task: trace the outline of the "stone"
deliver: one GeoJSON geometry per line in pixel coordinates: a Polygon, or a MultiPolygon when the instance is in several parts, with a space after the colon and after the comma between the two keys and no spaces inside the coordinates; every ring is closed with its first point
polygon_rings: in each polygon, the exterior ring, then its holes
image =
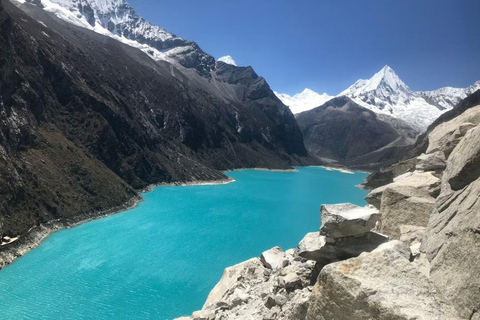
{"type": "Polygon", "coordinates": [[[435,203],[435,198],[431,197],[426,191],[419,190],[414,187],[398,186],[387,189],[383,192],[381,202],[381,208],[382,216],[380,232],[390,237],[390,239],[400,239],[401,232],[400,227],[407,224],[423,227],[427,226],[431,212],[433,211],[435,203]]]}
{"type": "Polygon", "coordinates": [[[280,269],[288,265],[289,261],[284,252],[280,247],[275,247],[273,248],[263,252],[261,255],[260,259],[265,267],[273,270],[280,269]]]}
{"type": "Polygon", "coordinates": [[[327,265],[320,274],[311,294],[306,319],[311,320],[372,320],[408,320],[412,319],[423,320],[460,320],[454,308],[446,303],[443,296],[435,290],[435,288],[426,275],[418,270],[416,264],[410,261],[410,251],[407,244],[393,239],[369,253],[363,253],[358,257],[327,265]]]}
{"type": "Polygon", "coordinates": [[[317,276],[323,267],[331,263],[355,257],[364,252],[369,252],[375,249],[380,245],[388,241],[388,237],[384,235],[374,232],[368,232],[362,237],[350,237],[340,238],[333,243],[328,243],[321,248],[315,260],[316,261],[315,270],[313,278],[316,278],[315,273],[317,276]]]}
{"type": "Polygon", "coordinates": [[[446,160],[445,155],[443,151],[439,151],[429,154],[423,154],[418,157],[417,158],[416,170],[429,171],[441,170],[445,169],[446,165],[446,160]]]}
{"type": "Polygon", "coordinates": [[[361,236],[373,229],[376,223],[380,218],[380,214],[378,210],[372,206],[361,207],[350,203],[341,203],[343,204],[323,205],[321,207],[321,214],[322,226],[320,229],[320,234],[333,239],[352,236],[361,236]]]}
{"type": "Polygon", "coordinates": [[[425,253],[430,263],[430,277],[440,292],[444,294],[459,311],[460,315],[468,319],[479,309],[480,303],[480,193],[480,176],[462,190],[451,193],[447,196],[438,199],[426,230],[421,250],[425,253]]]}
{"type": "Polygon", "coordinates": [[[316,260],[321,249],[326,243],[325,236],[321,236],[319,232],[311,232],[306,235],[300,242],[297,247],[299,256],[309,260],[316,260]]]}
{"type": "Polygon", "coordinates": [[[414,244],[415,243],[421,243],[426,229],[426,227],[423,227],[411,225],[400,225],[399,230],[400,228],[400,241],[404,242],[410,245],[414,244]]]}
{"type": "Polygon", "coordinates": [[[215,318],[215,312],[211,310],[200,310],[192,313],[192,317],[191,315],[192,320],[214,320],[215,318]]]}
{"type": "Polygon", "coordinates": [[[208,296],[204,305],[203,308],[205,308],[216,303],[217,302],[222,300],[228,293],[233,291],[238,282],[239,277],[249,281],[263,279],[265,267],[262,263],[259,258],[253,258],[251,259],[225,269],[221,279],[211,291],[208,296]]]}
{"type": "Polygon", "coordinates": [[[439,194],[440,190],[440,180],[434,173],[430,172],[415,172],[414,174],[405,178],[381,187],[375,189],[370,192],[365,198],[366,201],[380,210],[381,205],[381,201],[382,195],[385,190],[389,188],[400,187],[404,186],[411,187],[416,189],[420,192],[424,191],[428,193],[430,196],[435,197],[439,194]]]}
{"type": "Polygon", "coordinates": [[[480,124],[474,128],[468,131],[453,151],[447,161],[448,166],[444,173],[444,177],[448,182],[452,190],[460,190],[480,176],[480,124]]]}
{"type": "Polygon", "coordinates": [[[466,132],[480,123],[480,106],[476,106],[468,109],[458,116],[449,121],[440,124],[432,130],[428,136],[428,147],[426,153],[432,153],[436,151],[443,151],[447,157],[456,146],[456,145],[466,133],[466,132]]]}

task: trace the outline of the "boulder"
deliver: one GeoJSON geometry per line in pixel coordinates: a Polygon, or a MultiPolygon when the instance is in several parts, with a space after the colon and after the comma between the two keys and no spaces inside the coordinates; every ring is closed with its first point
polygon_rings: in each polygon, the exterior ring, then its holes
{"type": "Polygon", "coordinates": [[[400,239],[401,232],[400,227],[407,224],[423,227],[427,226],[431,212],[434,208],[435,202],[435,198],[431,197],[425,190],[419,190],[414,187],[400,186],[396,186],[391,188],[387,188],[383,193],[381,200],[381,208],[382,216],[380,232],[388,236],[392,239],[400,239]]]}
{"type": "Polygon", "coordinates": [[[462,316],[468,319],[480,309],[480,197],[480,179],[477,175],[477,179],[464,189],[454,192],[447,196],[438,199],[434,211],[431,216],[423,241],[421,251],[425,253],[431,265],[430,275],[438,290],[450,299],[452,304],[457,308],[462,316]]]}
{"type": "Polygon", "coordinates": [[[421,243],[426,229],[426,227],[423,227],[411,225],[400,225],[399,230],[400,228],[400,241],[404,242],[410,245],[414,244],[415,243],[421,243]]]}
{"type": "Polygon", "coordinates": [[[191,317],[192,320],[215,320],[215,312],[211,310],[200,310],[194,312],[191,317]]]}
{"type": "Polygon", "coordinates": [[[428,140],[429,144],[426,153],[432,153],[438,151],[443,151],[447,157],[467,131],[474,127],[480,123],[480,106],[476,106],[468,109],[458,116],[449,121],[440,124],[432,130],[428,136],[428,140]]]}
{"type": "Polygon", "coordinates": [[[383,192],[388,188],[401,187],[405,186],[414,188],[421,192],[427,192],[430,196],[435,197],[439,194],[440,188],[440,180],[434,173],[430,172],[415,172],[414,174],[384,186],[375,189],[370,192],[365,198],[368,203],[380,209],[381,205],[381,200],[383,192]]]}
{"type": "Polygon", "coordinates": [[[326,243],[326,236],[321,236],[319,232],[311,232],[306,235],[300,242],[297,247],[298,251],[297,252],[300,257],[310,260],[315,260],[317,259],[321,249],[326,243]]]}
{"type": "Polygon", "coordinates": [[[423,154],[418,157],[417,158],[416,170],[429,171],[441,170],[445,169],[446,165],[446,160],[445,155],[443,151],[439,151],[429,154],[423,154]]]}
{"type": "Polygon", "coordinates": [[[321,205],[321,214],[322,226],[320,229],[320,234],[333,239],[352,236],[361,236],[373,229],[376,223],[380,218],[380,214],[378,210],[372,206],[362,207],[349,203],[341,203],[343,204],[325,205],[321,205]]]}
{"type": "Polygon", "coordinates": [[[204,304],[203,309],[218,302],[225,298],[228,293],[233,291],[238,284],[238,279],[241,278],[251,281],[259,279],[263,279],[265,268],[259,258],[253,258],[251,259],[225,269],[221,279],[211,291],[208,296],[204,304]]]}
{"type": "Polygon", "coordinates": [[[448,160],[448,166],[444,173],[444,177],[448,182],[452,190],[460,190],[480,176],[480,124],[474,128],[468,131],[460,142],[452,152],[448,160]]]}
{"type": "Polygon", "coordinates": [[[408,320],[412,319],[423,320],[460,320],[453,307],[445,303],[444,297],[436,291],[434,286],[428,279],[426,275],[418,270],[415,262],[410,262],[410,251],[408,246],[402,242],[394,240],[384,244],[369,253],[363,253],[358,257],[327,265],[320,274],[312,292],[306,318],[308,320],[372,320],[408,320]]]}
{"type": "Polygon", "coordinates": [[[375,249],[380,245],[388,241],[388,237],[384,235],[374,232],[367,232],[363,237],[348,237],[336,239],[334,243],[327,243],[319,250],[314,258],[316,262],[315,269],[317,275],[325,265],[357,256],[364,252],[369,252],[375,249]]]}
{"type": "Polygon", "coordinates": [[[273,248],[263,252],[261,255],[260,259],[263,264],[266,268],[274,270],[283,268],[284,267],[288,265],[289,261],[283,250],[279,247],[275,247],[273,248]]]}

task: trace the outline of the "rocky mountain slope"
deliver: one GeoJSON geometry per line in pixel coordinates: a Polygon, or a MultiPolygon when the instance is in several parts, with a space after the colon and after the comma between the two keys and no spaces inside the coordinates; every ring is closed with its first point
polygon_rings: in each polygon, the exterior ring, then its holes
{"type": "MultiPolygon", "coordinates": [[[[398,76],[390,66],[386,66],[369,79],[360,79],[351,86],[336,96],[346,96],[351,98],[358,104],[380,115],[386,116],[403,121],[419,133],[425,131],[428,126],[444,112],[451,109],[459,103],[460,101],[480,88],[480,81],[467,88],[457,88],[447,87],[432,91],[423,91],[416,92],[411,90],[398,76]]],[[[276,93],[278,97],[296,113],[309,110],[321,105],[315,99],[319,94],[310,90],[308,96],[301,94],[294,95],[293,97],[283,94],[276,93]]],[[[324,101],[325,102],[334,97],[323,93],[324,101]]]]}
{"type": "Polygon", "coordinates": [[[331,165],[342,165],[352,167],[373,167],[381,165],[390,154],[386,155],[382,150],[387,150],[391,152],[392,148],[407,145],[412,142],[399,133],[397,129],[371,111],[359,105],[345,95],[330,100],[321,106],[297,115],[296,118],[303,133],[306,147],[312,155],[316,156],[322,161],[331,165]]]}
{"type": "Polygon", "coordinates": [[[31,241],[28,234],[49,223],[71,223],[96,216],[136,198],[139,190],[151,184],[226,179],[219,170],[248,167],[287,168],[295,164],[305,164],[309,161],[300,130],[291,112],[278,100],[265,81],[249,67],[239,67],[217,62],[207,78],[199,73],[197,68],[189,69],[163,61],[157,61],[136,48],[67,22],[33,4],[17,4],[21,10],[10,2],[2,0],[0,7],[0,236],[18,240],[0,247],[1,252],[9,251],[16,255],[15,247],[31,241]]]}
{"type": "Polygon", "coordinates": [[[431,320],[480,319],[480,281],[477,276],[480,271],[480,138],[480,104],[467,106],[465,101],[474,102],[476,97],[471,96],[452,110],[454,115],[430,128],[425,153],[397,165],[408,169],[395,171],[393,181],[372,190],[366,198],[369,205],[363,208],[350,204],[322,205],[320,231],[307,234],[295,249],[284,251],[278,247],[263,252],[261,256],[226,269],[220,281],[210,294],[202,310],[194,312],[192,316],[178,319],[281,319],[336,320],[359,319],[371,320],[408,319],[431,320]]]}

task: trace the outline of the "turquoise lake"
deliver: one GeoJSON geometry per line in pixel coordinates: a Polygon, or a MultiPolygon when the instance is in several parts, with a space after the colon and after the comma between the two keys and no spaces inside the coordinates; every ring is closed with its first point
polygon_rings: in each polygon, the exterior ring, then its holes
{"type": "Polygon", "coordinates": [[[363,198],[368,192],[356,187],[368,175],[363,173],[348,174],[314,167],[305,167],[296,172],[277,172],[246,170],[228,173],[236,182],[224,185],[172,187],[159,187],[144,195],[145,200],[133,209],[52,234],[40,246],[0,271],[0,314],[2,319],[170,319],[188,314],[201,308],[209,292],[221,277],[224,268],[259,255],[265,250],[277,245],[285,249],[294,248],[307,232],[316,231],[320,226],[319,205],[325,203],[351,202],[360,205],[365,205],[363,198]]]}

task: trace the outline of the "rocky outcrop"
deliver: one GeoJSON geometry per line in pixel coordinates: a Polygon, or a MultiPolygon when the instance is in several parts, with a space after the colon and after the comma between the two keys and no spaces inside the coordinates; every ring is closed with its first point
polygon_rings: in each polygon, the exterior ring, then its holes
{"type": "Polygon", "coordinates": [[[371,191],[365,198],[366,201],[377,208],[381,208],[382,197],[384,193],[387,189],[409,188],[413,188],[412,191],[417,190],[423,194],[427,194],[433,197],[435,197],[439,194],[440,190],[440,180],[434,173],[430,172],[415,172],[413,173],[408,173],[398,177],[395,181],[389,184],[382,186],[371,191]]]}
{"type": "Polygon", "coordinates": [[[445,154],[443,151],[439,151],[429,154],[422,154],[421,156],[417,157],[416,169],[422,171],[430,171],[441,170],[445,169],[446,165],[446,161],[445,154]]]}
{"type": "Polygon", "coordinates": [[[368,206],[363,208],[349,203],[342,203],[344,204],[326,205],[321,205],[321,216],[322,226],[320,230],[320,234],[332,239],[342,238],[352,236],[361,236],[373,229],[380,216],[379,210],[372,206],[368,206]]]}
{"type": "Polygon", "coordinates": [[[410,251],[407,245],[399,241],[392,241],[382,245],[369,253],[363,253],[359,257],[327,265],[320,274],[317,282],[313,289],[306,319],[311,320],[348,320],[352,319],[365,320],[377,319],[382,320],[399,319],[449,320],[460,319],[456,314],[454,309],[445,302],[444,297],[437,293],[434,286],[427,276],[418,270],[415,263],[410,262],[410,251]]]}

